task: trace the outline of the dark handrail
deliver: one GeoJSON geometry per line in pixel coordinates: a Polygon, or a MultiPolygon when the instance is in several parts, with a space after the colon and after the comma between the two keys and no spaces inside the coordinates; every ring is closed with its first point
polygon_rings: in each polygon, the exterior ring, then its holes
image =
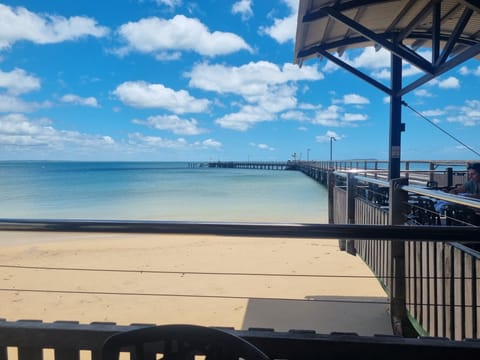
{"type": "Polygon", "coordinates": [[[376,225],[332,224],[307,224],[247,223],[181,222],[153,221],[81,220],[53,220],[31,219],[0,219],[0,231],[37,231],[92,232],[139,233],[210,235],[261,237],[319,238],[332,239],[345,238],[371,240],[405,240],[434,241],[438,242],[447,241],[480,242],[480,227],[436,226],[376,225]]]}

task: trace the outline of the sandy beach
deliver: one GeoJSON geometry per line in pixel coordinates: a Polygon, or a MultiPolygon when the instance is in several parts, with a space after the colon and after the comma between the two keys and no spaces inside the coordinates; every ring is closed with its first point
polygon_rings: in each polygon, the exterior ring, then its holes
{"type": "Polygon", "coordinates": [[[361,335],[391,334],[391,330],[386,295],[366,265],[358,258],[339,251],[337,240],[260,238],[141,234],[17,232],[0,232],[0,317],[10,321],[25,319],[36,319],[48,322],[59,320],[74,320],[84,323],[103,321],[124,325],[134,323],[164,324],[185,323],[212,326],[227,326],[242,330],[253,327],[272,328],[278,331],[293,329],[306,329],[324,333],[336,331],[356,332],[361,335]]]}

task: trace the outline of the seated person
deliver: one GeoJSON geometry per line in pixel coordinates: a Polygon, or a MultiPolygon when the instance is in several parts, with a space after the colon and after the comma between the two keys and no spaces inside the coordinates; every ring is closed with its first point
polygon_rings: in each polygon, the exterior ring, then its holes
{"type": "MultiPolygon", "coordinates": [[[[464,184],[456,187],[448,193],[480,199],[480,163],[473,163],[468,165],[467,169],[468,175],[469,180],[464,184]]],[[[452,203],[442,200],[438,200],[435,205],[435,210],[442,214],[445,212],[445,208],[452,203]]]]}
{"type": "Polygon", "coordinates": [[[449,192],[451,193],[480,199],[480,163],[473,163],[468,165],[467,169],[468,175],[469,180],[464,184],[456,187],[449,192]]]}

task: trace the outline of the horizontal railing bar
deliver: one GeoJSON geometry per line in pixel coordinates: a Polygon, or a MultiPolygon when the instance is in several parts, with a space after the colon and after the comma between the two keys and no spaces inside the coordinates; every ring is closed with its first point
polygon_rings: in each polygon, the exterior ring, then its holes
{"type": "Polygon", "coordinates": [[[467,206],[478,209],[480,209],[480,200],[471,199],[457,195],[444,192],[440,190],[432,190],[423,188],[418,186],[410,185],[405,185],[400,188],[405,191],[434,198],[451,202],[457,204],[467,206]]]}
{"type": "Polygon", "coordinates": [[[357,175],[356,177],[355,175],[355,179],[359,181],[371,183],[382,186],[387,187],[389,187],[389,182],[384,180],[372,178],[370,177],[361,176],[357,175]]]}
{"type": "Polygon", "coordinates": [[[340,224],[306,224],[248,223],[177,222],[157,221],[76,220],[1,219],[0,220],[0,231],[44,231],[67,232],[98,232],[131,233],[177,234],[194,235],[215,235],[253,237],[308,238],[336,239],[340,238],[372,240],[414,240],[476,242],[480,241],[480,227],[446,226],[369,225],[340,224]]]}

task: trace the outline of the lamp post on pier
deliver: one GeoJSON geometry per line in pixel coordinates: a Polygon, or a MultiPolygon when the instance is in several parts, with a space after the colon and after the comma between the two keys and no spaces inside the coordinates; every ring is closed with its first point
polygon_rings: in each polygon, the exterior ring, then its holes
{"type": "Polygon", "coordinates": [[[307,148],[307,161],[309,161],[309,153],[311,149],[309,148],[307,148]]]}
{"type": "Polygon", "coordinates": [[[333,149],[332,142],[337,140],[336,139],[336,138],[332,136],[330,136],[330,161],[331,163],[333,159],[332,154],[332,147],[333,149]]]}

